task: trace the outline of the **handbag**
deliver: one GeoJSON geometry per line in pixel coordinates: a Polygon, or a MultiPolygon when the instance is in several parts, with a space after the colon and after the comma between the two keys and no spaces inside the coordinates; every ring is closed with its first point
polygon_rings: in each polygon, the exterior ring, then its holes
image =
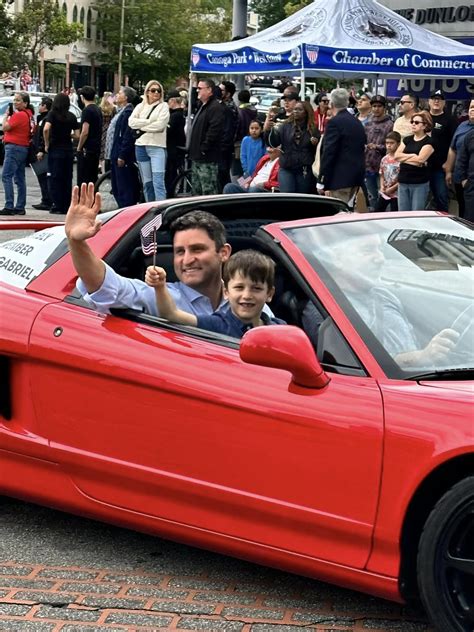
{"type": "MultiPolygon", "coordinates": [[[[132,135],[134,139],[135,140],[136,140],[146,133],[144,131],[136,129],[132,129],[132,135]]],[[[155,108],[160,104],[158,103],[152,108],[146,118],[147,119],[149,119],[155,108]]]]}
{"type": "Polygon", "coordinates": [[[43,174],[47,173],[48,169],[48,160],[47,155],[43,155],[45,156],[40,160],[37,160],[31,164],[32,169],[36,175],[37,176],[43,175],[43,174]]]}

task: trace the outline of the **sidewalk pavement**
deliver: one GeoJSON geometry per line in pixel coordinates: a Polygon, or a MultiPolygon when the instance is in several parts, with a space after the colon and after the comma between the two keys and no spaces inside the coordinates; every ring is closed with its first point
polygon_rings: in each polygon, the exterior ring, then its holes
{"type": "MultiPolygon", "coordinates": [[[[6,217],[0,216],[0,220],[12,219],[16,220],[23,219],[27,219],[60,221],[64,221],[64,216],[51,214],[47,211],[39,211],[32,208],[32,204],[39,204],[41,201],[41,191],[36,176],[31,167],[27,167],[26,170],[27,196],[26,215],[22,216],[18,215],[10,216],[6,217]]],[[[0,182],[0,208],[5,207],[5,200],[3,188],[0,182]]],[[[75,172],[73,182],[77,181],[76,180],[75,172]]]]}

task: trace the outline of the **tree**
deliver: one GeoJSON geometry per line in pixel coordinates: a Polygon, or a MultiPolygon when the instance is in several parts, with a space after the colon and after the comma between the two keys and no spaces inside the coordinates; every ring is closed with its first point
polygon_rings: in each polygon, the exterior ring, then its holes
{"type": "MultiPolygon", "coordinates": [[[[230,39],[231,29],[231,0],[224,0],[227,10],[216,0],[177,0],[173,3],[166,0],[126,0],[122,61],[123,72],[128,75],[133,84],[143,83],[154,77],[165,84],[174,83],[178,77],[188,74],[191,46],[197,42],[225,41],[230,39]]],[[[96,0],[95,8],[98,12],[97,29],[106,36],[107,52],[98,54],[97,60],[112,69],[117,70],[120,41],[120,21],[122,0],[96,0]]]]}
{"type": "Polygon", "coordinates": [[[79,24],[68,24],[66,17],[53,0],[26,0],[23,11],[13,17],[13,29],[15,37],[29,58],[32,65],[36,66],[40,51],[46,48],[52,49],[56,46],[69,44],[83,37],[83,26],[79,24]]]}
{"type": "Polygon", "coordinates": [[[17,48],[16,42],[13,36],[13,28],[12,19],[7,11],[7,4],[6,0],[0,0],[0,31],[1,35],[0,54],[0,69],[2,72],[11,70],[16,58],[17,48]]]}
{"type": "Polygon", "coordinates": [[[311,4],[312,0],[251,0],[251,8],[259,17],[260,30],[265,29],[281,21],[307,5],[311,4]]]}

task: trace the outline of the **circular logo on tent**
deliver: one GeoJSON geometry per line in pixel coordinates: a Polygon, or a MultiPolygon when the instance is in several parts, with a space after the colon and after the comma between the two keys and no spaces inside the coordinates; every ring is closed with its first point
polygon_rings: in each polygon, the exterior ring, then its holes
{"type": "Polygon", "coordinates": [[[302,17],[298,17],[296,14],[293,20],[288,19],[285,24],[284,27],[277,30],[271,36],[271,41],[286,42],[294,40],[301,40],[301,36],[308,36],[310,31],[319,27],[324,23],[327,17],[327,13],[325,9],[315,9],[307,13],[302,17]]]}
{"type": "Polygon", "coordinates": [[[344,16],[342,23],[343,30],[355,40],[368,44],[381,43],[386,46],[397,47],[402,46],[406,47],[412,45],[413,39],[409,29],[399,20],[395,17],[376,10],[360,7],[348,11],[344,16]]]}

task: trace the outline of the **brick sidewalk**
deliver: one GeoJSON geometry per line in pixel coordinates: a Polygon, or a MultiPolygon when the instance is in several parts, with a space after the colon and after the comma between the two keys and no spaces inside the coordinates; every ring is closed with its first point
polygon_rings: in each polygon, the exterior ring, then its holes
{"type": "Polygon", "coordinates": [[[0,567],[0,631],[15,630],[19,632],[92,632],[100,629],[112,631],[193,630],[222,630],[226,632],[253,632],[354,631],[390,632],[395,630],[426,632],[430,629],[422,614],[391,603],[335,588],[295,576],[295,590],[289,595],[286,576],[286,587],[273,582],[262,588],[261,578],[253,584],[238,578],[232,581],[225,577],[174,575],[133,572],[120,573],[116,570],[3,563],[0,567]],[[399,617],[403,610],[407,618],[402,624],[399,617]]]}

